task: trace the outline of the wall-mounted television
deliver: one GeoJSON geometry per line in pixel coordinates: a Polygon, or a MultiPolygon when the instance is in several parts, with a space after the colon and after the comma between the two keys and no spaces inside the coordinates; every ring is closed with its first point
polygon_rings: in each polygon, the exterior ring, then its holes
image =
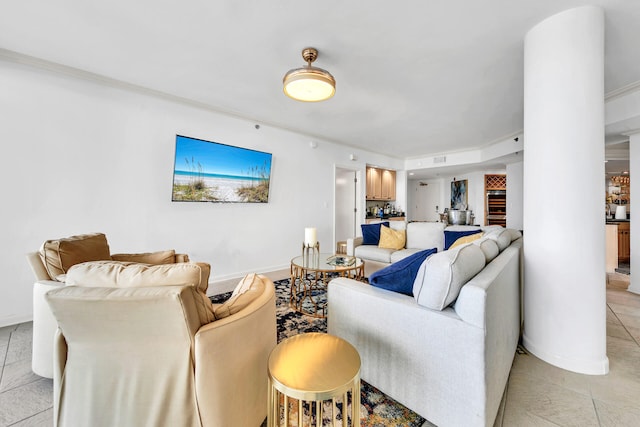
{"type": "Polygon", "coordinates": [[[273,154],[184,136],[176,135],[176,139],[172,197],[172,201],[238,203],[268,203],[272,157],[273,154]]]}

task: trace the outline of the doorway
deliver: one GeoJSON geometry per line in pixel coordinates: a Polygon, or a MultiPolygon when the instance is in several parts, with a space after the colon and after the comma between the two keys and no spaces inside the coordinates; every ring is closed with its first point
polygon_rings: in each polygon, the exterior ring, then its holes
{"type": "Polygon", "coordinates": [[[334,249],[338,241],[345,241],[349,238],[353,238],[356,234],[358,207],[357,209],[358,183],[359,170],[349,169],[335,166],[335,189],[334,218],[335,224],[334,228],[335,232],[334,237],[334,249]]]}
{"type": "Polygon", "coordinates": [[[408,198],[407,203],[408,207],[407,214],[409,221],[439,221],[440,217],[438,212],[445,208],[439,205],[441,199],[440,182],[437,180],[408,180],[408,198]]]}

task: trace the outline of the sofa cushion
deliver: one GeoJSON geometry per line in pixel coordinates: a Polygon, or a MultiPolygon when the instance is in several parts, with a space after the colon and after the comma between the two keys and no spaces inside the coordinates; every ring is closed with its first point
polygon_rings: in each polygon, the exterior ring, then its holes
{"type": "Polygon", "coordinates": [[[396,250],[385,248],[381,248],[377,246],[371,245],[359,245],[354,250],[354,255],[359,258],[366,260],[376,261],[384,263],[391,263],[391,256],[396,250]]]}
{"type": "Polygon", "coordinates": [[[413,248],[409,248],[411,249],[403,249],[396,251],[392,252],[390,256],[390,262],[393,263],[397,262],[409,256],[419,252],[423,250],[424,249],[413,248]]]}
{"type": "Polygon", "coordinates": [[[266,284],[259,275],[253,273],[245,276],[239,283],[234,290],[230,298],[225,302],[214,309],[214,313],[217,320],[234,314],[240,311],[246,307],[264,292],[266,284]]]}
{"type": "Polygon", "coordinates": [[[477,240],[473,242],[473,244],[479,246],[483,252],[485,256],[486,263],[490,262],[498,255],[500,251],[498,246],[495,240],[485,237],[482,238],[477,240]]]}
{"type": "Polygon", "coordinates": [[[443,232],[445,227],[444,223],[426,222],[413,222],[407,224],[406,248],[428,249],[435,248],[439,251],[442,251],[444,247],[444,241],[443,232]]]}
{"type": "Polygon", "coordinates": [[[380,227],[383,225],[389,227],[389,221],[385,222],[369,224],[362,224],[361,226],[363,238],[363,245],[378,245],[380,238],[380,227]]]}
{"type": "Polygon", "coordinates": [[[476,230],[456,231],[444,230],[444,250],[448,250],[455,241],[462,237],[463,237],[475,234],[482,233],[482,230],[478,229],[474,229],[476,230]]]}
{"type": "Polygon", "coordinates": [[[369,283],[373,286],[380,288],[413,296],[413,284],[415,280],[417,272],[421,265],[427,257],[435,253],[438,250],[434,249],[423,250],[409,256],[384,268],[373,273],[369,278],[369,283]]]}
{"type": "Polygon", "coordinates": [[[88,287],[115,287],[120,288],[177,285],[181,286],[188,285],[194,286],[201,298],[199,302],[198,310],[201,322],[205,324],[214,320],[213,309],[210,301],[206,295],[207,283],[202,283],[209,270],[208,264],[184,263],[157,265],[114,261],[94,261],[74,265],[69,270],[66,276],[66,284],[75,286],[88,287]]]}
{"type": "Polygon", "coordinates": [[[471,243],[481,238],[482,238],[483,234],[482,231],[481,233],[476,233],[461,237],[456,240],[455,241],[448,249],[452,249],[463,245],[469,243],[471,243]]]}
{"type": "Polygon", "coordinates": [[[511,239],[512,241],[517,240],[517,239],[522,237],[522,232],[518,230],[510,228],[505,229],[508,231],[511,236],[511,239]]]}
{"type": "Polygon", "coordinates": [[[501,229],[494,230],[486,234],[487,238],[494,240],[498,245],[500,251],[504,250],[505,248],[509,246],[512,240],[510,232],[506,229],[503,228],[501,229]]]}
{"type": "Polygon", "coordinates": [[[425,260],[418,271],[413,287],[413,294],[418,304],[425,307],[437,310],[442,310],[456,300],[463,285],[485,267],[485,256],[479,246],[472,244],[468,244],[461,247],[435,254],[425,260]]]}
{"type": "Polygon", "coordinates": [[[93,233],[91,234],[76,235],[66,238],[45,241],[39,251],[41,259],[51,279],[58,280],[58,276],[65,275],[71,266],[89,261],[94,261],[111,260],[110,251],[105,234],[101,233],[93,233]]]}
{"type": "Polygon", "coordinates": [[[398,250],[404,248],[406,240],[406,234],[405,230],[395,230],[390,228],[386,226],[380,226],[380,239],[378,245],[379,247],[384,248],[398,250]]]}
{"type": "Polygon", "coordinates": [[[175,250],[167,250],[165,251],[160,251],[149,253],[127,254],[112,254],[111,259],[115,261],[133,262],[157,265],[166,264],[172,264],[176,262],[175,250]]]}

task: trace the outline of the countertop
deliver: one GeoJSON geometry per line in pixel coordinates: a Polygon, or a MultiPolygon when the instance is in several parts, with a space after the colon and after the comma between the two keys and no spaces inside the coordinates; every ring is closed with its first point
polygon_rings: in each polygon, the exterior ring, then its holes
{"type": "MultiPolygon", "coordinates": [[[[390,214],[382,215],[384,216],[380,219],[400,218],[405,217],[404,213],[400,213],[402,214],[396,214],[394,215],[390,214]]],[[[366,219],[373,219],[380,218],[379,216],[375,216],[370,214],[366,214],[366,219]]]]}

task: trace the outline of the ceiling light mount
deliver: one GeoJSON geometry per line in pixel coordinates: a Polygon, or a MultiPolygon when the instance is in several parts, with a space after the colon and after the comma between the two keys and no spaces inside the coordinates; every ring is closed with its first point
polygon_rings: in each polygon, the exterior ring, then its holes
{"type": "Polygon", "coordinates": [[[317,49],[312,47],[308,47],[302,50],[302,56],[308,66],[301,68],[293,69],[286,73],[283,79],[284,93],[291,98],[299,101],[308,102],[316,102],[325,100],[331,98],[335,93],[335,79],[328,71],[311,65],[317,59],[318,53],[317,49]]]}

